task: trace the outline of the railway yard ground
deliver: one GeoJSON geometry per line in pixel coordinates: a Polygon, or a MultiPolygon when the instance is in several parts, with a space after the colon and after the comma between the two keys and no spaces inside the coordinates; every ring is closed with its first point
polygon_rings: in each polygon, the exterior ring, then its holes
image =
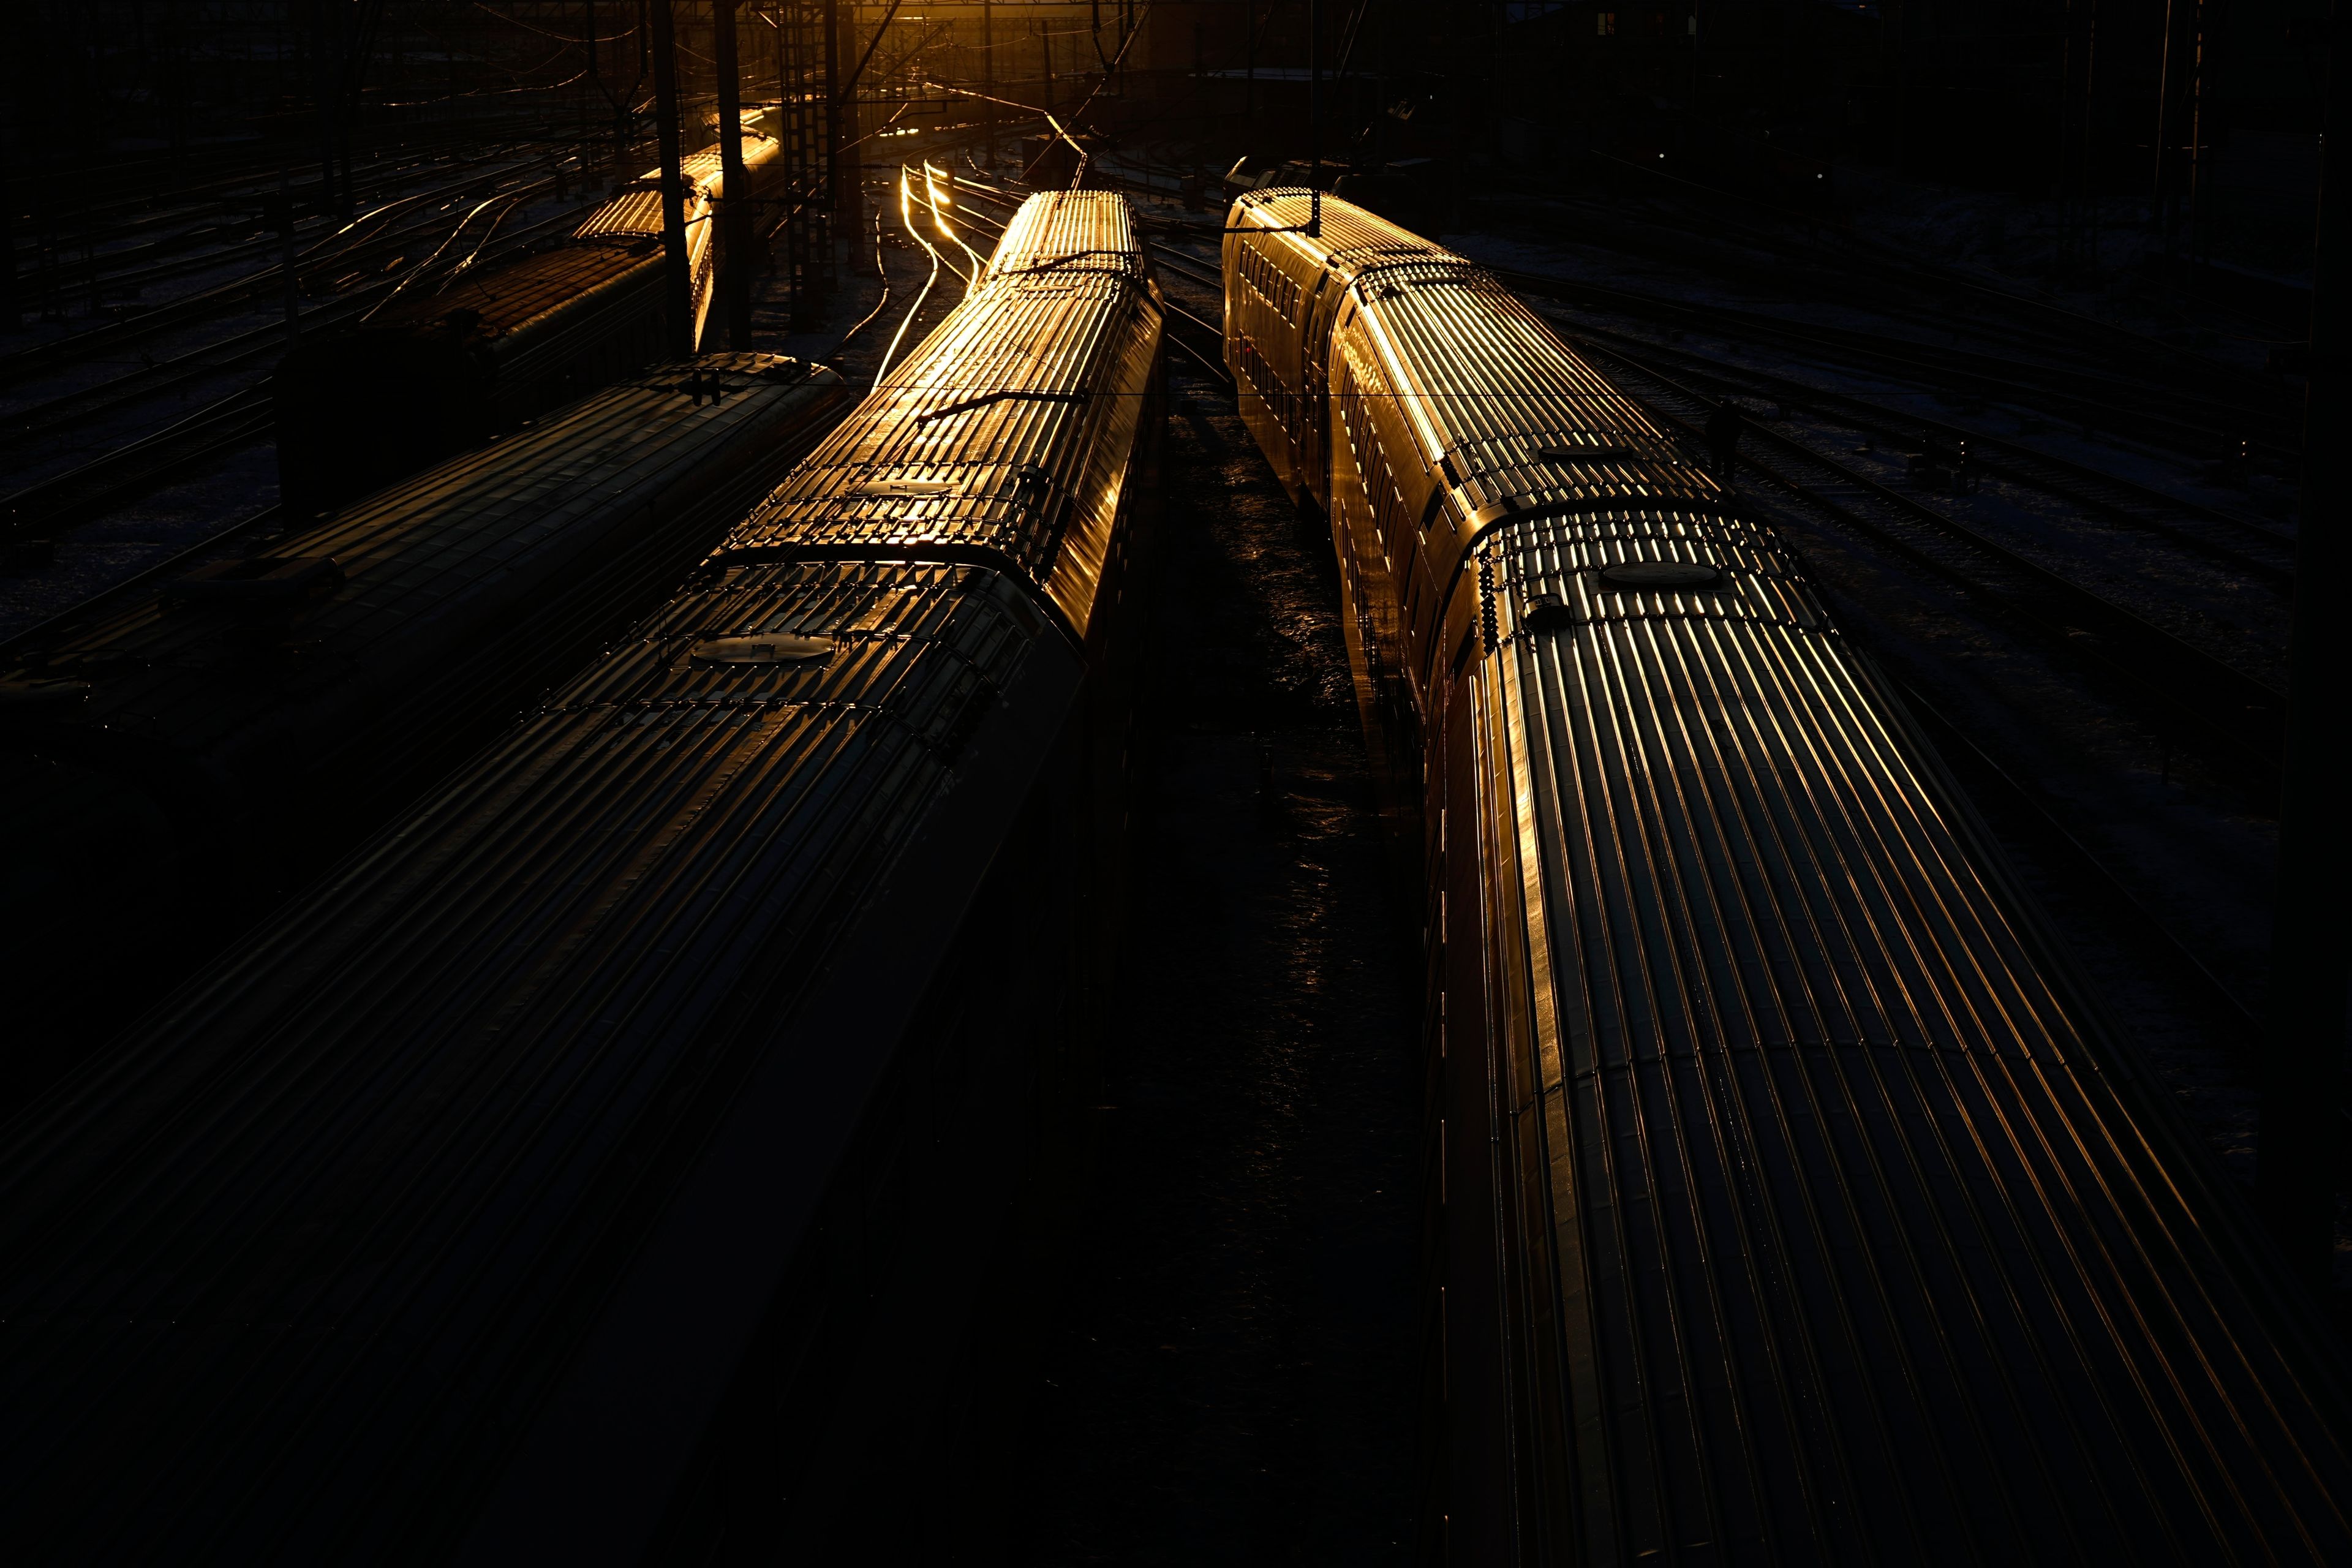
{"type": "MultiPolygon", "coordinates": [[[[2251,1195],[2262,1156],[2259,1055],[2272,938],[2302,466],[2300,329],[2165,287],[2056,286],[1995,244],[1955,258],[1950,229],[2013,234],[2041,209],[2025,197],[1908,198],[1902,221],[1794,209],[1635,168],[1478,160],[1444,192],[1438,243],[1490,272],[1668,436],[1675,458],[1705,468],[1726,406],[1742,415],[1728,505],[1769,524],[1967,796],[2103,1045],[2155,1080],[2195,1156],[2251,1195]]],[[[1031,1321],[992,1353],[1015,1393],[992,1441],[1000,1494],[960,1560],[1063,1565],[1431,1562],[1429,1494],[1433,1175],[1429,928],[1413,853],[1386,836],[1327,520],[1288,495],[1238,406],[1224,312],[1228,145],[1165,117],[1089,148],[1085,184],[1126,194],[1165,316],[1166,422],[1135,619],[1122,910],[1097,1060],[1080,1088],[1075,1192],[1019,1211],[1031,1321]]],[[[26,713],[55,695],[46,652],[75,617],[256,555],[298,555],[306,521],[280,510],[267,376],[288,342],[282,243],[297,250],[301,333],[346,334],[413,279],[465,272],[555,244],[639,171],[526,116],[363,147],[350,166],[354,218],[303,213],[287,242],[261,216],[282,176],[223,154],[205,181],[16,234],[16,326],[0,343],[0,641],[26,713]]],[[[1045,180],[1052,126],[1007,107],[993,162],[970,123],[864,141],[855,215],[821,235],[835,285],[796,300],[781,268],[751,278],[748,340],[730,341],[716,304],[703,342],[830,365],[857,402],[964,301],[995,241],[1045,180]]],[[[2352,1137],[2345,1138],[2329,1277],[2314,1284],[2331,1355],[2352,1355],[2352,1137]]],[[[1042,405],[1084,405],[1087,394],[1021,392],[1042,405]]],[[[971,728],[924,742],[952,762],[971,728]]]]}

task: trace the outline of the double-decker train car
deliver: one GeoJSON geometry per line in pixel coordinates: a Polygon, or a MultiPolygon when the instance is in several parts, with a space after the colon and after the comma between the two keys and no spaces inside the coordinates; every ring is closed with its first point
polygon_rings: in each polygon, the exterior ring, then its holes
{"type": "Polygon", "coordinates": [[[1480,268],[1346,203],[1295,191],[1244,195],[1224,239],[1227,350],[1249,425],[1292,492],[1328,516],[1367,731],[1400,781],[1397,809],[1425,880],[1432,1076],[1433,1348],[1427,1555],[1459,1563],[2319,1563],[2352,1561],[2341,1367],[2237,1199],[2181,1134],[2140,1068],[2106,1038],[1901,705],[1831,620],[1795,555],[1527,308],[1480,268]]]}
{"type": "Polygon", "coordinates": [[[919,1560],[984,1507],[1032,1268],[1018,1244],[1056,1190],[1048,1153],[1073,1116],[1116,886],[1127,650],[1162,410],[1160,301],[1123,197],[1087,191],[1032,198],[967,298],[648,620],[15,1127],[0,1155],[0,1508],[24,1562],[567,1563],[919,1560]]]}
{"type": "Polygon", "coordinates": [[[278,898],[310,879],[642,615],[818,442],[849,400],[834,371],[776,356],[740,353],[630,377],[515,435],[456,458],[242,557],[224,557],[36,631],[0,655],[0,811],[13,826],[0,938],[12,1018],[0,1073],[5,1108],[111,1033],[278,898]]]}
{"type": "MultiPolygon", "coordinates": [[[[286,357],[270,379],[283,506],[291,515],[309,516],[383,485],[668,356],[659,170],[622,187],[558,243],[457,274],[424,269],[356,330],[307,341],[286,357]]],[[[699,345],[720,268],[738,263],[724,253],[724,225],[714,216],[727,199],[719,144],[715,143],[682,160],[694,336],[699,345]]],[[[747,124],[740,132],[751,202],[760,201],[779,165],[779,142],[747,124]]]]}

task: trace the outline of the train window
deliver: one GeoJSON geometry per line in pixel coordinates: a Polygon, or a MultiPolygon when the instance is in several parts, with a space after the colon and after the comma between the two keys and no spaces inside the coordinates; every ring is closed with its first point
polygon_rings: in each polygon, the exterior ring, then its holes
{"type": "Polygon", "coordinates": [[[1298,294],[1297,285],[1262,253],[1245,244],[1239,272],[1261,301],[1271,310],[1286,321],[1296,322],[1298,294]]]}
{"type": "Polygon", "coordinates": [[[1239,367],[1243,378],[1258,395],[1276,422],[1287,433],[1295,430],[1295,415],[1291,408],[1291,397],[1258,349],[1254,340],[1245,332],[1242,334],[1239,367]]]}

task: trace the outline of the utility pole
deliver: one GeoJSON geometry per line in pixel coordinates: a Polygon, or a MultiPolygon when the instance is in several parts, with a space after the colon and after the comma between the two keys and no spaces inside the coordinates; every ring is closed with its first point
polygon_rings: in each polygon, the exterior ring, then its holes
{"type": "Polygon", "coordinates": [[[2352,814],[2345,811],[2344,782],[2352,765],[2352,729],[2344,724],[2344,702],[2352,690],[2352,633],[2335,601],[2352,562],[2352,474],[2340,442],[2352,415],[2352,207],[2345,186],[2352,173],[2342,153],[2352,120],[2352,6],[2336,5],[2326,38],[2327,91],[2324,114],[2294,614],[2289,637],[2289,707],[2271,970],[2265,994],[2265,1035],[2257,1192],[2267,1219],[2297,1273],[2324,1283],[2331,1268],[2346,1059],[2347,957],[2352,957],[2352,814]]]}
{"type": "Polygon", "coordinates": [[[855,124],[854,105],[844,99],[841,84],[844,16],[839,0],[824,0],[824,98],[827,107],[825,134],[826,174],[834,210],[841,216],[843,228],[854,242],[862,224],[862,181],[853,166],[844,165],[852,136],[845,135],[845,128],[855,124]]]}
{"type": "Polygon", "coordinates": [[[626,166],[633,167],[637,161],[636,139],[642,132],[638,121],[638,93],[650,71],[651,31],[651,0],[637,0],[638,24],[636,27],[638,76],[626,96],[625,105],[616,100],[616,118],[625,128],[625,159],[626,166]]]}
{"type": "Polygon", "coordinates": [[[1308,238],[1320,237],[1322,173],[1320,166],[1321,111],[1319,13],[1318,0],[1307,0],[1307,16],[1308,37],[1309,101],[1308,152],[1310,209],[1306,233],[1308,238]]]}
{"type": "Polygon", "coordinates": [[[1050,115],[1054,101],[1054,77],[1051,36],[1048,24],[1040,22],[1035,24],[1041,47],[1043,68],[1043,110],[1050,115]]]}
{"type": "Polygon", "coordinates": [[[673,0],[651,0],[652,39],[666,263],[664,293],[669,353],[679,359],[692,359],[697,350],[689,259],[684,220],[679,118],[673,31],[673,0]]]}
{"type": "Polygon", "coordinates": [[[2197,290],[2198,266],[2201,261],[2203,189],[2205,172],[2202,155],[2210,20],[2204,0],[2194,0],[2189,8],[2190,20],[2189,79],[2187,88],[2186,230],[2188,266],[2184,287],[2193,300],[2197,290]]]}
{"type": "MultiPolygon", "coordinates": [[[[586,79],[582,100],[583,127],[581,133],[581,162],[584,183],[589,174],[589,133],[586,129],[587,98],[589,90],[600,93],[604,90],[599,62],[594,0],[583,0],[584,18],[584,72],[586,79]]],[[[618,177],[617,163],[614,174],[618,177]]]]}
{"type": "Polygon", "coordinates": [[[992,38],[992,0],[982,0],[983,89],[985,93],[986,153],[985,163],[992,178],[997,158],[997,106],[994,100],[992,38]]]}
{"type": "Polygon", "coordinates": [[[735,0],[713,0],[714,50],[722,175],[720,233],[712,237],[719,247],[719,279],[727,306],[730,347],[739,353],[751,348],[751,271],[755,243],[749,178],[742,154],[740,78],[735,0]]]}
{"type": "Polygon", "coordinates": [[[1243,142],[1245,153],[1254,154],[1255,116],[1255,53],[1256,35],[1255,0],[1244,0],[1243,19],[1245,43],[1244,105],[1243,142]]]}
{"type": "Polygon", "coordinates": [[[7,192],[5,171],[0,169],[0,332],[14,334],[24,330],[17,298],[12,219],[13,202],[7,192]]]}
{"type": "Polygon", "coordinates": [[[290,164],[281,165],[281,187],[276,202],[266,204],[266,221],[281,235],[284,289],[284,313],[289,353],[299,344],[299,310],[297,247],[293,212],[290,164]]]}
{"type": "Polygon", "coordinates": [[[336,210],[336,124],[341,93],[343,50],[341,24],[344,0],[311,0],[313,10],[312,46],[321,177],[319,208],[323,214],[336,210]]]}
{"type": "Polygon", "coordinates": [[[2161,237],[2167,261],[2171,261],[2177,235],[2176,201],[2179,103],[2187,66],[2188,40],[2182,36],[2195,0],[2168,0],[2165,6],[2149,204],[2150,226],[2161,237]]]}

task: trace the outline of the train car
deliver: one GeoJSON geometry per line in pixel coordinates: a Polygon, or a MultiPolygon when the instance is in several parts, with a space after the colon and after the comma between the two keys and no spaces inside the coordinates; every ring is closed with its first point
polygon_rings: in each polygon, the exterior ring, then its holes
{"type": "Polygon", "coordinates": [[[0,810],[14,826],[1,936],[12,1017],[5,1059],[7,1103],[100,1041],[266,906],[317,873],[645,612],[815,445],[849,400],[835,372],[775,356],[745,353],[634,376],[534,426],[363,500],[248,558],[220,559],[18,640],[0,662],[0,810]]]}
{"type": "MultiPolygon", "coordinates": [[[[287,356],[271,378],[282,505],[292,515],[308,516],[383,486],[613,381],[669,357],[659,170],[620,188],[561,242],[457,275],[424,268],[355,331],[309,340],[287,356]]],[[[719,145],[715,143],[682,160],[694,337],[700,346],[720,267],[730,264],[715,215],[726,198],[719,145]]],[[[751,200],[759,200],[780,166],[779,142],[748,125],[740,132],[751,200]]]]}
{"type": "Polygon", "coordinates": [[[1024,1326],[1032,1222],[1068,1184],[1043,1161],[1074,1118],[1116,884],[1128,647],[1163,411],[1159,299],[1123,197],[1085,191],[1032,198],[968,297],[649,619],[25,1119],[0,1152],[0,1510],[24,1562],[609,1563],[931,1560],[930,1530],[961,1531],[1003,1491],[984,1485],[1015,1388],[996,1381],[1024,1326]]]}
{"type": "Polygon", "coordinates": [[[2237,1197],[2183,1134],[2140,1067],[2105,1037],[1945,773],[1870,663],[1838,632],[1792,552],[1517,300],[1478,268],[1343,202],[1293,190],[1241,197],[1224,239],[1227,349],[1250,426],[1295,494],[1328,516],[1367,731],[1391,764],[1426,901],[1432,1078],[1432,1434],[1424,1555],[1451,1563],[2317,1563],[2352,1561],[2341,1363],[2237,1197]]]}

